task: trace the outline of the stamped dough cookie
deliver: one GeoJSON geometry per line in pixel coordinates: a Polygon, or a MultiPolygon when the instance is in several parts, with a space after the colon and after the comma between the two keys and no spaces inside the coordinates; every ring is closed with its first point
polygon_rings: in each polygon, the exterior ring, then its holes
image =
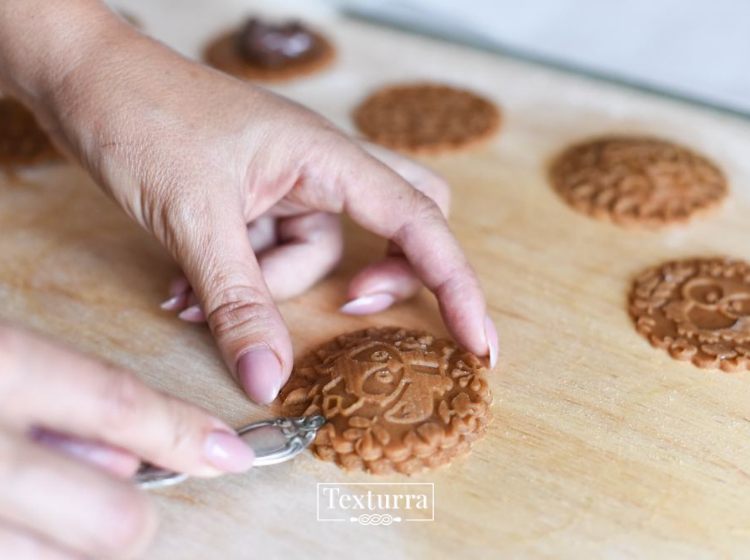
{"type": "Polygon", "coordinates": [[[643,137],[611,136],[592,140],[568,148],[551,164],[550,175],[552,185],[565,201],[576,209],[597,218],[610,220],[621,225],[637,225],[656,227],[685,221],[695,214],[716,206],[728,193],[726,178],[715,165],[704,157],[676,144],[655,138],[643,137]]]}
{"type": "Polygon", "coordinates": [[[386,147],[410,153],[427,154],[456,151],[473,146],[486,140],[496,133],[500,125],[500,111],[493,103],[475,93],[442,85],[425,83],[393,86],[378,90],[367,98],[355,111],[353,116],[356,125],[365,137],[386,147]]]}
{"type": "Polygon", "coordinates": [[[12,168],[29,166],[61,160],[61,157],[49,139],[46,133],[38,124],[33,114],[21,102],[9,97],[0,98],[0,168],[12,168]]]}
{"type": "Polygon", "coordinates": [[[204,52],[204,58],[211,66],[240,78],[255,81],[273,82],[286,80],[315,73],[329,66],[335,58],[335,49],[325,37],[295,22],[278,25],[273,25],[263,22],[256,18],[252,18],[242,28],[223,34],[210,43],[204,52]]]}
{"type": "Polygon", "coordinates": [[[656,347],[668,350],[672,357],[679,360],[690,360],[699,367],[721,369],[728,372],[750,369],[750,265],[744,262],[720,258],[706,259],[690,259],[670,262],[647,270],[635,280],[630,297],[629,309],[638,331],[656,347]]]}
{"type": "Polygon", "coordinates": [[[454,457],[467,453],[471,443],[484,435],[490,416],[491,396],[485,376],[485,366],[480,359],[448,340],[438,339],[426,333],[395,328],[373,328],[340,336],[307,355],[295,368],[290,381],[280,397],[284,415],[323,414],[327,421],[313,444],[314,453],[323,460],[334,461],[346,470],[365,470],[378,475],[396,472],[411,474],[449,463],[454,457]]]}

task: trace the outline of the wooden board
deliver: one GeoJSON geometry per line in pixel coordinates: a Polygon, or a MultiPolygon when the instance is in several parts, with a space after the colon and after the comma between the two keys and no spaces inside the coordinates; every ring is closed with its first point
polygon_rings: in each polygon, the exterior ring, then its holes
{"type": "MultiPolygon", "coordinates": [[[[452,225],[480,275],[501,339],[501,364],[491,376],[495,421],[470,457],[412,480],[435,483],[435,522],[372,527],[316,522],[316,482],[382,482],[364,474],[348,475],[307,455],[287,464],[214,480],[194,480],[154,494],[162,516],[161,532],[146,558],[157,560],[219,558],[337,557],[380,558],[492,557],[515,558],[715,558],[744,556],[750,547],[750,376],[706,371],[672,360],[636,334],[625,310],[630,281],[643,268],[675,256],[727,254],[750,260],[750,126],[742,120],[488,54],[355,22],[327,20],[320,23],[340,48],[339,62],[329,73],[277,88],[351,130],[348,113],[373,86],[402,80],[435,79],[476,89],[498,102],[505,111],[502,132],[493,143],[470,154],[424,160],[447,177],[455,189],[452,225]],[[663,233],[627,231],[570,211],[549,188],[544,174],[548,158],[572,140],[607,132],[644,132],[678,140],[713,157],[731,178],[731,198],[718,213],[663,233]]],[[[0,181],[0,316],[131,368],[155,386],[205,406],[236,426],[268,416],[268,410],[247,402],[224,370],[206,328],[185,324],[158,309],[175,266],[164,252],[97,191],[83,172],[69,165],[24,174],[22,182],[0,181]]],[[[433,299],[426,294],[370,319],[340,316],[347,279],[381,252],[384,243],[348,225],[346,257],[335,274],[305,295],[281,305],[298,353],[337,334],[369,325],[399,324],[444,333],[433,299]]],[[[229,19],[229,11],[190,1],[193,35],[175,44],[190,55],[229,19]]],[[[181,20],[151,22],[148,2],[140,2],[152,32],[181,24],[181,20]]]]}

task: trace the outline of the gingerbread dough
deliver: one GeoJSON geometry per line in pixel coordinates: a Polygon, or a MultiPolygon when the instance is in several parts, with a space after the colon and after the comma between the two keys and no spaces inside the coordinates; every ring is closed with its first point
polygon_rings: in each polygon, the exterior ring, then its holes
{"type": "Polygon", "coordinates": [[[728,373],[750,369],[750,265],[744,262],[721,258],[691,259],[669,262],[647,270],[635,280],[630,297],[630,313],[634,320],[638,331],[656,347],[666,349],[674,359],[691,360],[695,365],[705,368],[720,368],[728,373]]]}
{"type": "Polygon", "coordinates": [[[313,351],[296,366],[290,381],[281,394],[282,414],[291,416],[323,414],[327,421],[312,446],[318,458],[335,462],[347,470],[365,470],[378,475],[396,472],[410,474],[449,463],[454,457],[467,453],[471,443],[484,435],[490,418],[491,396],[485,376],[485,365],[480,359],[447,340],[438,339],[423,332],[394,328],[374,328],[343,335],[313,351]]]}
{"type": "Polygon", "coordinates": [[[591,216],[624,225],[657,227],[686,221],[695,214],[717,206],[728,192],[726,179],[720,170],[706,158],[672,142],[648,137],[611,136],[592,140],[568,148],[551,165],[550,176],[553,187],[564,200],[574,208],[591,216]]]}
{"type": "Polygon", "coordinates": [[[492,102],[472,92],[442,85],[426,83],[386,87],[370,95],[355,111],[353,117],[356,125],[365,137],[389,148],[415,154],[433,154],[457,151],[482,143],[494,135],[500,127],[500,111],[492,102]]]}

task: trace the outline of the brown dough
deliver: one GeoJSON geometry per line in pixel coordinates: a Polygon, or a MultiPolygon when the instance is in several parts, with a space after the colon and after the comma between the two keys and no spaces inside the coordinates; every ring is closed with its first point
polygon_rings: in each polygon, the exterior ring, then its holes
{"type": "Polygon", "coordinates": [[[285,66],[271,68],[252,63],[243,58],[237,47],[236,30],[221,35],[209,43],[204,52],[204,58],[208,64],[231,75],[250,81],[271,82],[280,82],[316,73],[330,66],[335,58],[335,50],[332,44],[320,34],[310,31],[311,35],[315,38],[316,47],[309,55],[292,60],[285,66]]]}
{"type": "Polygon", "coordinates": [[[722,258],[675,260],[647,270],[635,280],[630,297],[629,309],[638,331],[656,347],[666,349],[674,359],[691,360],[695,365],[705,368],[719,368],[728,372],[750,369],[750,265],[744,262],[722,258]]]}
{"type": "Polygon", "coordinates": [[[597,218],[609,220],[618,224],[657,227],[686,221],[697,213],[716,206],[728,193],[726,178],[717,167],[704,157],[676,144],[655,138],[641,137],[612,136],[587,141],[568,148],[551,164],[550,175],[552,185],[564,200],[576,209],[597,218]]]}
{"type": "Polygon", "coordinates": [[[487,140],[496,133],[500,125],[500,111],[492,102],[472,92],[437,84],[424,83],[386,87],[370,95],[355,111],[353,117],[356,125],[365,137],[389,148],[415,154],[432,154],[457,151],[474,146],[487,140]]]}
{"type": "Polygon", "coordinates": [[[0,98],[0,168],[12,169],[57,161],[62,159],[45,132],[38,124],[34,115],[21,102],[9,97],[0,98]]]}
{"type": "Polygon", "coordinates": [[[448,340],[438,339],[425,333],[390,327],[369,329],[343,335],[313,351],[298,363],[280,397],[283,414],[289,416],[323,414],[327,420],[313,444],[313,450],[319,458],[335,462],[347,470],[364,470],[377,474],[399,473],[410,474],[449,463],[454,457],[467,453],[471,443],[483,436],[491,417],[490,406],[492,399],[485,376],[485,366],[482,360],[448,340]]]}

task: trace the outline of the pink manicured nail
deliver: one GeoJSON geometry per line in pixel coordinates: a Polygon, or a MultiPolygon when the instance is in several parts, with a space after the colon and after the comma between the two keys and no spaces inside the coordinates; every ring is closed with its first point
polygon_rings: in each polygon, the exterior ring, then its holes
{"type": "Polygon", "coordinates": [[[366,315],[376,313],[384,310],[391,306],[396,301],[393,295],[386,293],[376,293],[369,295],[365,295],[348,302],[339,309],[343,313],[353,315],[366,315]]]}
{"type": "Polygon", "coordinates": [[[205,459],[215,468],[227,472],[242,472],[248,470],[253,464],[255,457],[253,450],[247,445],[242,440],[239,436],[225,431],[214,431],[209,434],[205,444],[205,459]]]}
{"type": "Polygon", "coordinates": [[[268,404],[275,399],[280,389],[282,373],[281,365],[275,353],[268,348],[259,348],[248,352],[241,357],[238,364],[238,376],[241,384],[248,395],[259,404],[268,404]]]}
{"type": "Polygon", "coordinates": [[[200,305],[195,305],[186,309],[179,314],[178,317],[183,320],[189,322],[204,322],[206,319],[200,305]]]}
{"type": "Polygon", "coordinates": [[[485,328],[486,338],[489,349],[490,366],[493,367],[497,364],[499,351],[499,344],[497,331],[495,326],[488,315],[485,320],[485,328]]]}
{"type": "Polygon", "coordinates": [[[178,309],[184,305],[184,295],[181,294],[173,297],[165,301],[160,305],[161,309],[169,311],[173,311],[178,309]]]}

